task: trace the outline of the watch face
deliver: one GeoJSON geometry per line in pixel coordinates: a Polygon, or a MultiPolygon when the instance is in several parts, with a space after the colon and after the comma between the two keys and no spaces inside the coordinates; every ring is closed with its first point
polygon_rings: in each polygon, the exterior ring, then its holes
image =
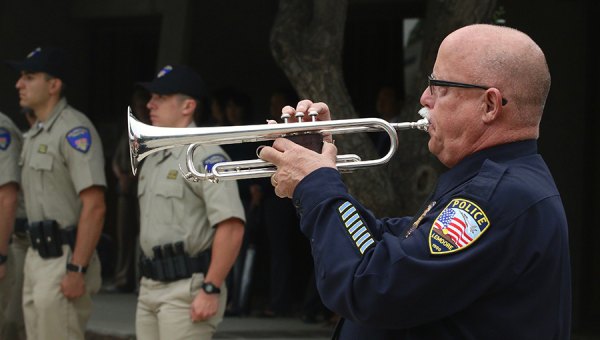
{"type": "Polygon", "coordinates": [[[220,293],[220,289],[211,283],[203,283],[202,287],[204,291],[208,294],[213,294],[220,293]]]}

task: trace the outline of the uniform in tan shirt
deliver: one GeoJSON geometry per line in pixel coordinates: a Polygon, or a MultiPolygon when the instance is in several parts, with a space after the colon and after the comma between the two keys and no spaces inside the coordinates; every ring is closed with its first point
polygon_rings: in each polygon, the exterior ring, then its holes
{"type": "MultiPolygon", "coordinates": [[[[8,261],[6,265],[6,276],[0,280],[0,339],[18,339],[24,332],[23,310],[21,306],[22,302],[23,268],[24,256],[29,244],[27,236],[13,236],[12,243],[8,250],[8,261]]],[[[20,170],[18,162],[23,142],[21,131],[17,127],[6,115],[0,113],[0,186],[10,183],[20,184],[20,170]]],[[[18,192],[18,204],[15,218],[20,219],[25,219],[25,212],[22,191],[18,192]]]]}
{"type": "Polygon", "coordinates": [[[21,156],[23,189],[25,197],[27,216],[30,222],[46,220],[56,220],[62,228],[77,225],[81,208],[79,192],[94,185],[101,186],[106,186],[106,182],[104,170],[104,160],[101,141],[95,128],[86,116],[68,105],[63,97],[55,107],[49,118],[45,123],[34,126],[26,135],[24,148],[21,156]]]}
{"type": "MultiPolygon", "coordinates": [[[[141,216],[140,241],[141,247],[146,256],[152,257],[152,247],[169,243],[184,241],[186,251],[193,256],[211,246],[215,231],[214,227],[220,222],[233,217],[245,221],[243,206],[239,197],[236,181],[224,181],[217,184],[208,182],[190,183],[183,178],[179,169],[179,164],[186,164],[186,147],[179,147],[153,154],[145,159],[139,177],[138,188],[141,216]]],[[[217,146],[200,146],[196,150],[194,159],[202,162],[199,170],[205,165],[210,166],[216,162],[229,159],[223,149],[217,146]]]]}
{"type": "MultiPolygon", "coordinates": [[[[20,185],[21,181],[21,176],[18,161],[23,142],[23,138],[20,131],[9,117],[0,112],[0,186],[12,182],[20,185]]],[[[25,218],[24,205],[22,201],[22,197],[20,194],[18,209],[17,207],[16,218],[25,218]]]]}
{"type": "MultiPolygon", "coordinates": [[[[27,216],[30,223],[47,220],[55,220],[62,229],[78,224],[82,206],[79,193],[85,189],[95,186],[106,186],[103,155],[101,141],[97,132],[88,118],[82,113],[69,106],[64,98],[56,104],[47,121],[34,125],[26,135],[20,162],[22,166],[22,186],[24,193],[27,216]]],[[[23,305],[27,337],[34,339],[83,339],[86,325],[92,310],[91,295],[97,292],[101,284],[100,264],[95,252],[91,257],[85,275],[85,293],[74,300],[67,300],[61,290],[61,282],[66,274],[66,266],[72,255],[70,246],[62,244],[63,255],[55,258],[41,258],[37,251],[30,247],[27,253],[24,266],[23,305]]]]}

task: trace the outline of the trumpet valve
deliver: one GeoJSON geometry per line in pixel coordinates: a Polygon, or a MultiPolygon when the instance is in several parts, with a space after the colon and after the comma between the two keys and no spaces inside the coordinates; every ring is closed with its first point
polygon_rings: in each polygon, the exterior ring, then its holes
{"type": "Polygon", "coordinates": [[[288,123],[288,119],[291,117],[290,114],[286,113],[284,113],[281,115],[281,119],[282,119],[284,123],[288,123]]]}
{"type": "Polygon", "coordinates": [[[318,115],[318,112],[313,110],[308,113],[309,117],[311,117],[311,120],[312,122],[316,122],[316,119],[318,115]]]}
{"type": "Polygon", "coordinates": [[[304,114],[303,112],[296,112],[295,116],[297,119],[297,120],[299,123],[303,122],[304,114]]]}

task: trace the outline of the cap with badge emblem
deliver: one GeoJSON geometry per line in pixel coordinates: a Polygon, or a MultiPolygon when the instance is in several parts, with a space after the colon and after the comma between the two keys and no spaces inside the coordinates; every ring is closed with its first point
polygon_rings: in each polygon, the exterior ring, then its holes
{"type": "Polygon", "coordinates": [[[166,65],[159,71],[154,79],[150,82],[140,82],[138,84],[150,92],[163,95],[176,94],[184,94],[199,100],[206,96],[207,92],[205,84],[201,77],[192,68],[182,65],[166,65]]]}
{"type": "Polygon", "coordinates": [[[71,59],[69,54],[64,49],[56,47],[38,47],[30,52],[23,61],[6,61],[6,63],[14,69],[20,72],[43,72],[60,79],[65,83],[70,83],[70,75],[71,59]]]}

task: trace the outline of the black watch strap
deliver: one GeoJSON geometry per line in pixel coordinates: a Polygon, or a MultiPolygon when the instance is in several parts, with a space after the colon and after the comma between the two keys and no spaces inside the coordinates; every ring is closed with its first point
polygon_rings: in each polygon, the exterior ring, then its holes
{"type": "Polygon", "coordinates": [[[0,254],[0,265],[1,265],[7,262],[8,258],[8,256],[6,255],[0,254]]]}
{"type": "Polygon", "coordinates": [[[75,272],[80,273],[86,273],[87,269],[87,267],[85,266],[76,265],[71,263],[67,263],[66,267],[67,271],[75,272]]]}
{"type": "Polygon", "coordinates": [[[201,286],[203,290],[204,290],[206,294],[218,294],[221,292],[220,288],[209,282],[203,282],[202,286],[201,286]]]}

